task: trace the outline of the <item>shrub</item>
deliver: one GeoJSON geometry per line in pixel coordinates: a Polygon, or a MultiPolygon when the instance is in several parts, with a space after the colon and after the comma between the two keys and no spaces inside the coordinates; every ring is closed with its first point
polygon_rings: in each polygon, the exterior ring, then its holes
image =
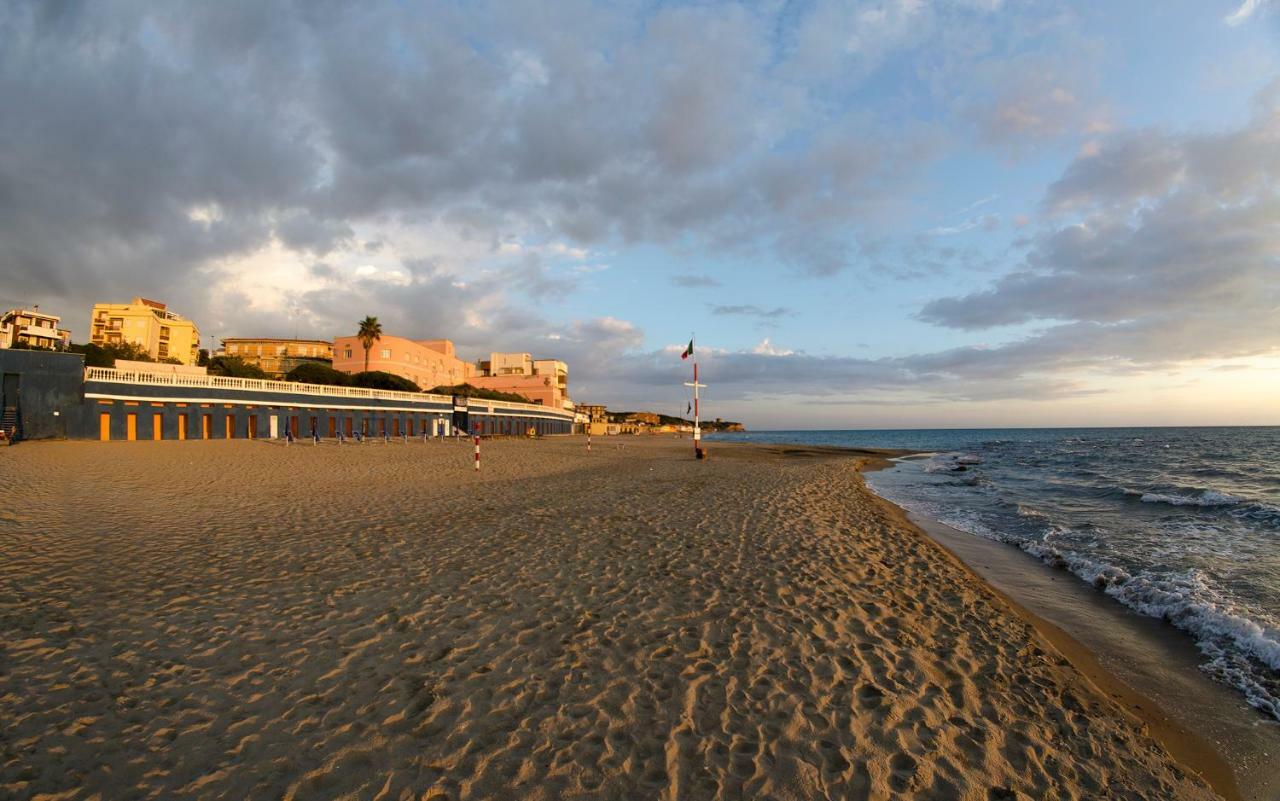
{"type": "Polygon", "coordinates": [[[366,371],[358,373],[353,376],[354,386],[366,388],[411,392],[421,392],[417,384],[410,380],[397,375],[382,371],[366,371]]]}
{"type": "Polygon", "coordinates": [[[309,362],[297,365],[284,376],[286,381],[321,385],[342,386],[349,386],[353,384],[352,376],[344,372],[339,371],[324,363],[318,362],[309,362]]]}
{"type": "Polygon", "coordinates": [[[246,363],[240,356],[217,356],[210,359],[207,369],[209,375],[243,378],[265,379],[268,375],[256,365],[246,363]]]}
{"type": "Polygon", "coordinates": [[[432,394],[458,395],[480,399],[525,403],[533,403],[530,399],[522,395],[483,388],[479,388],[469,384],[464,383],[456,385],[441,385],[429,390],[432,394]]]}

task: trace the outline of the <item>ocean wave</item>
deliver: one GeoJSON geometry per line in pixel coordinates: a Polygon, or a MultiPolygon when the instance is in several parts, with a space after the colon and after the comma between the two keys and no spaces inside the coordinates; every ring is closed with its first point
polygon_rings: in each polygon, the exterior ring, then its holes
{"type": "Polygon", "coordinates": [[[965,533],[1017,547],[1051,567],[1070,573],[1140,614],[1163,620],[1191,635],[1208,661],[1202,668],[1217,679],[1239,690],[1250,705],[1280,720],[1280,688],[1270,687],[1259,671],[1280,671],[1280,626],[1269,626],[1255,620],[1220,596],[1194,568],[1177,574],[1162,574],[1145,571],[1132,572],[1104,560],[1094,559],[1056,544],[1063,539],[1079,538],[1080,531],[1053,527],[1039,539],[1020,536],[992,528],[975,515],[961,514],[942,505],[914,503],[889,497],[892,501],[916,513],[925,514],[965,533]]]}
{"type": "Polygon", "coordinates": [[[1175,506],[1190,506],[1211,507],[1237,505],[1246,501],[1236,496],[1210,489],[1201,491],[1198,495],[1183,495],[1149,492],[1141,494],[1139,500],[1144,503],[1162,503],[1175,506]]]}
{"type": "MultiPolygon", "coordinates": [[[[1266,625],[1253,619],[1218,595],[1194,568],[1174,575],[1143,572],[1132,574],[1121,567],[1057,548],[1050,543],[1024,540],[1011,543],[1050,566],[1070,572],[1133,610],[1150,617],[1161,619],[1191,634],[1202,652],[1211,658],[1205,669],[1240,689],[1251,705],[1280,719],[1280,698],[1273,695],[1239,659],[1240,655],[1274,671],[1280,671],[1280,627],[1266,625]]],[[[1000,536],[988,538],[1010,541],[1000,536]]]]}
{"type": "MultiPolygon", "coordinates": [[[[1200,459],[1139,456],[1127,451],[1101,461],[1078,454],[1080,443],[1046,451],[1039,443],[1000,450],[966,445],[936,454],[898,475],[867,479],[870,486],[903,507],[978,537],[1015,546],[1047,565],[1069,573],[1137,613],[1163,620],[1189,635],[1202,653],[1201,670],[1239,691],[1250,705],[1280,721],[1280,617],[1270,599],[1276,572],[1271,556],[1280,532],[1280,497],[1272,490],[1280,481],[1258,461],[1232,466],[1233,475],[1200,459]]],[[[1148,437],[1146,454],[1155,454],[1159,441],[1148,437]]]]}
{"type": "Polygon", "coordinates": [[[927,473],[937,473],[960,472],[966,471],[971,467],[981,464],[983,459],[975,454],[967,453],[948,452],[936,454],[925,462],[922,469],[927,473]]]}
{"type": "Polygon", "coordinates": [[[1280,506],[1253,500],[1219,490],[1190,488],[1158,491],[1121,488],[1122,495],[1129,497],[1136,497],[1141,503],[1156,504],[1218,512],[1240,519],[1262,524],[1268,527],[1280,527],[1280,506]]]}

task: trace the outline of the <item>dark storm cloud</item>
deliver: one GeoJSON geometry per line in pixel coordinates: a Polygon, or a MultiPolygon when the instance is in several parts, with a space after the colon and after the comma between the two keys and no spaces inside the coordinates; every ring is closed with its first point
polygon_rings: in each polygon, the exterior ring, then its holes
{"type": "Polygon", "coordinates": [[[774,75],[773,20],[737,7],[633,9],[584,6],[554,16],[525,3],[463,9],[449,4],[207,3],[139,4],[124,0],[91,4],[9,3],[0,17],[0,265],[15,294],[60,300],[74,307],[147,289],[199,315],[209,302],[199,273],[213,263],[255,252],[271,241],[319,257],[352,243],[354,225],[438,220],[481,240],[512,232],[584,243],[682,240],[776,252],[805,271],[828,275],[849,263],[839,242],[898,192],[937,147],[931,133],[908,125],[885,129],[869,116],[853,117],[814,97],[801,75],[774,75]],[[776,149],[786,136],[803,136],[811,147],[776,149]]]}

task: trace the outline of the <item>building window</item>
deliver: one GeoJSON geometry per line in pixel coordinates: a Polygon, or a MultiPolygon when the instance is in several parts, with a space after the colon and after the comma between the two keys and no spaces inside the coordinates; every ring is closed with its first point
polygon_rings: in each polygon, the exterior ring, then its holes
{"type": "Polygon", "coordinates": [[[385,348],[381,350],[381,358],[388,359],[391,357],[391,353],[390,349],[385,348]]]}
{"type": "Polygon", "coordinates": [[[349,347],[345,351],[345,358],[352,358],[352,351],[349,347]]]}

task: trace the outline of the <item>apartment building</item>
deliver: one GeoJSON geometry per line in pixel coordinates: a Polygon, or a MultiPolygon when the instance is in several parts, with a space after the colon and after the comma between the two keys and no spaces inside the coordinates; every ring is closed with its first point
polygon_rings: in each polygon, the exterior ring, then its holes
{"type": "Polygon", "coordinates": [[[182,364],[194,364],[198,361],[200,333],[195,323],[169,310],[164,303],[136,296],[127,304],[98,303],[94,305],[91,312],[90,342],[102,346],[116,344],[131,343],[142,347],[152,359],[159,361],[172,359],[182,364]]]}
{"type": "MultiPolygon", "coordinates": [[[[476,366],[457,358],[453,341],[443,339],[425,340],[412,340],[384,334],[379,340],[374,341],[368,355],[368,370],[388,372],[411,380],[425,391],[441,385],[454,385],[462,383],[474,383],[476,366]]],[[[362,343],[357,336],[336,337],[333,343],[333,369],[353,374],[364,371],[366,354],[362,343]]]]}
{"type": "Polygon", "coordinates": [[[24,308],[7,310],[0,318],[0,348],[24,347],[54,349],[64,348],[70,344],[70,332],[60,327],[60,317],[41,312],[38,305],[29,310],[24,308]]]}
{"type": "Polygon", "coordinates": [[[223,355],[238,357],[246,363],[257,366],[274,379],[281,378],[296,367],[307,362],[321,362],[327,365],[333,361],[333,343],[326,340],[228,337],[221,340],[223,355]]]}
{"type": "Polygon", "coordinates": [[[559,409],[571,408],[567,390],[568,372],[566,363],[553,359],[533,359],[529,353],[494,353],[478,363],[479,375],[469,381],[476,387],[519,394],[538,404],[559,409]]]}

